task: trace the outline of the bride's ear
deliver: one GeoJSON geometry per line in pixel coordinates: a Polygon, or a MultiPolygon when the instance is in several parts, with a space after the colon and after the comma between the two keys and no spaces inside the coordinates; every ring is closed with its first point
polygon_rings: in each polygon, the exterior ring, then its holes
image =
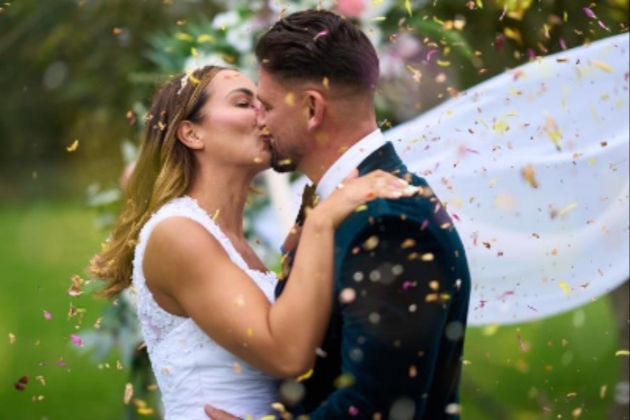
{"type": "Polygon", "coordinates": [[[199,135],[194,124],[187,120],[181,122],[177,130],[176,135],[179,141],[191,149],[196,150],[200,150],[204,148],[204,144],[199,135]]]}
{"type": "Polygon", "coordinates": [[[320,127],[323,121],[326,105],[326,101],[319,91],[312,90],[306,90],[304,99],[307,128],[310,132],[320,127]]]}

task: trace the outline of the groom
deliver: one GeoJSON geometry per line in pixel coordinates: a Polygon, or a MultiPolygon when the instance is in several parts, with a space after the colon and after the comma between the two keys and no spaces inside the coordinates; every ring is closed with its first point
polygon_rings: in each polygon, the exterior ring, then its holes
{"type": "MultiPolygon", "coordinates": [[[[267,127],[273,139],[272,167],[279,172],[301,170],[316,186],[317,199],[326,199],[355,167],[361,175],[379,169],[396,174],[418,188],[419,195],[398,200],[375,200],[360,208],[339,227],[335,239],[335,302],[331,322],[311,375],[303,383],[306,393],[298,406],[291,408],[294,415],[306,414],[311,420],[370,419],[459,419],[459,385],[470,291],[470,277],[464,249],[450,217],[425,180],[410,172],[376,125],[373,100],[379,75],[379,62],[374,48],[365,34],[348,21],[331,12],[311,10],[292,14],[278,21],[259,41],[255,52],[260,64],[258,96],[263,108],[258,124],[267,127]]],[[[216,420],[234,418],[227,413],[207,407],[208,416],[216,420]]],[[[281,293],[285,282],[281,282],[277,292],[281,293]]]]}

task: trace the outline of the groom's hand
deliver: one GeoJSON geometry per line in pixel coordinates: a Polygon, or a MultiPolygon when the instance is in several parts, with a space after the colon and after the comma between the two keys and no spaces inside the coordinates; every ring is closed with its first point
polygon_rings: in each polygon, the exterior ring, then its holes
{"type": "Polygon", "coordinates": [[[206,404],[204,408],[206,414],[210,419],[215,420],[242,420],[224,411],[206,404]]]}

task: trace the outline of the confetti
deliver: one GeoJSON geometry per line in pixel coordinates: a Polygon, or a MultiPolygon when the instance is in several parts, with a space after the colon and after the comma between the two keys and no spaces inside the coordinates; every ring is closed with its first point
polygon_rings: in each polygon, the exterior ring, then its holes
{"type": "Polygon", "coordinates": [[[607,64],[598,60],[591,60],[590,63],[591,64],[596,67],[604,71],[609,73],[613,73],[613,68],[607,64]]]}
{"type": "Polygon", "coordinates": [[[522,176],[529,185],[534,188],[539,188],[540,184],[538,182],[536,178],[536,174],[533,165],[532,166],[531,164],[526,166],[526,167],[522,169],[521,174],[522,176]]]}
{"type": "Polygon", "coordinates": [[[588,17],[592,19],[597,19],[597,17],[595,13],[589,8],[587,7],[585,7],[582,9],[587,16],[588,17]]]}
{"type": "Polygon", "coordinates": [[[83,347],[83,343],[81,338],[77,335],[73,334],[70,335],[70,341],[71,339],[72,343],[76,345],[76,346],[83,347]]]}
{"type": "Polygon", "coordinates": [[[79,140],[77,139],[75,139],[73,143],[71,145],[66,147],[66,150],[71,153],[76,151],[78,148],[79,144],[79,140]]]}
{"type": "Polygon", "coordinates": [[[125,386],[124,396],[123,401],[125,405],[129,404],[129,402],[130,402],[134,392],[133,387],[134,386],[130,383],[127,383],[125,386]]]}
{"type": "Polygon", "coordinates": [[[315,41],[319,38],[323,36],[324,36],[328,35],[329,31],[328,30],[324,30],[316,34],[313,40],[315,41]]]}
{"type": "Polygon", "coordinates": [[[15,344],[16,340],[16,336],[14,334],[10,333],[8,335],[9,339],[9,343],[11,344],[15,344]]]}
{"type": "Polygon", "coordinates": [[[567,214],[571,211],[578,207],[578,203],[575,202],[568,205],[559,212],[558,216],[561,217],[565,216],[567,214]]]}
{"type": "Polygon", "coordinates": [[[619,357],[620,356],[630,356],[630,350],[620,350],[615,353],[615,356],[619,357]]]}
{"type": "Polygon", "coordinates": [[[310,378],[313,374],[313,369],[311,369],[305,373],[297,378],[296,381],[301,382],[310,378]]]}
{"type": "Polygon", "coordinates": [[[409,0],[405,0],[405,6],[408,13],[410,17],[412,16],[412,12],[411,1],[409,0]]]}
{"type": "Polygon", "coordinates": [[[44,316],[45,319],[48,320],[52,319],[52,315],[47,311],[44,310],[43,312],[44,316]]]}
{"type": "Polygon", "coordinates": [[[563,292],[568,296],[572,295],[571,294],[570,288],[567,282],[563,280],[559,282],[559,285],[563,292]]]}

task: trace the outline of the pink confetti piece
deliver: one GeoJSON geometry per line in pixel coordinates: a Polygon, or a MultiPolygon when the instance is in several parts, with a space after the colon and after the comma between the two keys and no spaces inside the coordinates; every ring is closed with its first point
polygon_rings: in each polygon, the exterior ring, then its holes
{"type": "Polygon", "coordinates": [[[457,214],[453,213],[452,212],[452,217],[459,222],[461,221],[460,217],[457,214]]]}
{"type": "Polygon", "coordinates": [[[66,367],[68,366],[66,362],[62,361],[57,361],[55,364],[58,366],[62,367],[66,367]]]}
{"type": "Polygon", "coordinates": [[[413,282],[411,281],[405,281],[402,286],[403,290],[405,290],[405,291],[413,287],[413,282]]]}
{"type": "Polygon", "coordinates": [[[498,295],[498,299],[503,299],[509,296],[511,296],[515,294],[515,292],[513,291],[507,291],[505,292],[499,296],[498,295]]]}
{"type": "Polygon", "coordinates": [[[595,13],[589,8],[588,7],[584,7],[583,10],[584,12],[587,16],[588,17],[592,19],[597,19],[597,17],[595,13]]]}
{"type": "Polygon", "coordinates": [[[531,48],[528,48],[528,56],[530,60],[532,60],[536,59],[536,55],[537,57],[535,50],[531,48]]]}
{"type": "Polygon", "coordinates": [[[481,300],[479,302],[479,307],[477,308],[481,308],[480,309],[485,307],[485,304],[489,301],[481,300]]]}
{"type": "Polygon", "coordinates": [[[71,296],[78,296],[82,294],[82,292],[77,290],[72,289],[68,291],[67,294],[71,296]]]}
{"type": "Polygon", "coordinates": [[[350,414],[352,416],[358,416],[359,412],[359,409],[357,407],[351,406],[348,410],[348,414],[350,414]]]}
{"type": "Polygon", "coordinates": [[[83,343],[81,338],[78,335],[72,334],[71,333],[70,338],[73,344],[77,345],[75,346],[83,347],[83,343]]]}
{"type": "Polygon", "coordinates": [[[47,311],[44,310],[43,312],[44,316],[45,319],[48,320],[52,319],[52,315],[47,311]]]}
{"type": "Polygon", "coordinates": [[[327,30],[323,30],[315,35],[314,40],[315,41],[319,38],[328,34],[330,32],[327,30]]]}
{"type": "Polygon", "coordinates": [[[421,225],[421,231],[425,229],[427,227],[429,223],[428,219],[427,219],[423,221],[421,225]]]}
{"type": "Polygon", "coordinates": [[[598,20],[598,25],[602,28],[609,32],[611,32],[610,28],[605,25],[601,20],[598,20]]]}
{"type": "Polygon", "coordinates": [[[436,49],[431,49],[433,50],[429,50],[426,55],[426,60],[428,61],[432,60],[430,59],[439,51],[436,49]]]}
{"type": "Polygon", "coordinates": [[[567,50],[566,40],[565,42],[564,38],[560,38],[559,43],[561,47],[563,50],[567,50]]]}

